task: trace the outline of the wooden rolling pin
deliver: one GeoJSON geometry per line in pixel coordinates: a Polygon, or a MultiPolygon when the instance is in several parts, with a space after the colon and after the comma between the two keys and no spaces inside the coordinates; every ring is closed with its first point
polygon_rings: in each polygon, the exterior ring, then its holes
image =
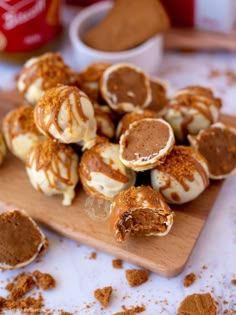
{"type": "Polygon", "coordinates": [[[166,49],[188,49],[199,50],[203,49],[210,50],[227,50],[232,52],[236,52],[236,30],[229,33],[218,33],[188,29],[180,29],[172,28],[165,33],[164,38],[164,44],[166,49]]]}

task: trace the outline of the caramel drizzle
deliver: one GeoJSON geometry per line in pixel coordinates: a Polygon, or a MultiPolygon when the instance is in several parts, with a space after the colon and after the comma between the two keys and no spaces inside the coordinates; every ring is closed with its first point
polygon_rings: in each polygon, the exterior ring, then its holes
{"type": "Polygon", "coordinates": [[[3,122],[4,130],[5,128],[9,138],[9,145],[11,150],[13,150],[13,139],[20,135],[30,133],[40,136],[40,133],[35,124],[33,114],[33,107],[31,106],[24,105],[8,113],[8,115],[4,118],[3,122]]]}
{"type": "MultiPolygon", "coordinates": [[[[181,184],[181,185],[185,191],[189,191],[190,187],[189,186],[185,181],[185,179],[186,179],[191,182],[195,181],[194,180],[194,169],[198,172],[202,179],[204,186],[207,187],[209,183],[208,175],[204,168],[198,160],[190,155],[190,151],[188,155],[186,155],[184,151],[183,153],[183,157],[187,158],[189,163],[193,166],[194,166],[192,172],[191,170],[187,173],[185,172],[184,176],[177,176],[174,172],[170,174],[181,184]]],[[[169,177],[168,180],[164,185],[159,188],[161,193],[162,192],[167,189],[171,187],[171,181],[169,177]]],[[[157,171],[159,169],[164,172],[166,172],[165,165],[157,167],[157,171]]],[[[178,165],[177,163],[176,167],[182,167],[185,161],[181,161],[182,165],[178,165]]],[[[172,155],[172,159],[176,157],[172,151],[171,157],[172,155]]],[[[174,148],[173,151],[177,150],[178,149],[174,148]]],[[[190,168],[192,166],[185,166],[190,168]]],[[[181,155],[181,150],[180,153],[181,155]]],[[[178,159],[177,162],[178,164],[178,159]]]]}
{"type": "Polygon", "coordinates": [[[62,105],[65,101],[67,111],[69,115],[68,124],[70,132],[72,133],[73,124],[80,125],[80,121],[77,118],[73,111],[73,106],[70,101],[70,96],[73,95],[75,103],[75,109],[78,114],[80,119],[84,122],[88,120],[83,111],[81,105],[81,98],[87,99],[87,96],[81,93],[77,87],[59,85],[58,87],[48,90],[40,100],[35,108],[35,119],[40,129],[42,129],[46,135],[50,138],[54,138],[51,134],[49,130],[52,124],[61,135],[64,131],[61,127],[58,122],[58,116],[62,105]],[[46,117],[48,120],[46,123],[46,117]]]}
{"type": "Polygon", "coordinates": [[[72,148],[66,145],[49,140],[45,140],[41,142],[38,142],[32,149],[28,159],[26,162],[26,166],[29,168],[32,168],[34,162],[36,164],[35,168],[37,172],[43,170],[48,183],[49,187],[53,188],[57,187],[58,180],[67,185],[73,185],[73,182],[71,180],[72,162],[76,155],[72,148]],[[61,174],[60,165],[66,170],[66,175],[64,178],[61,174]],[[65,162],[61,156],[61,155],[66,155],[65,162]],[[49,176],[53,173],[53,177],[49,176]]]}
{"type": "Polygon", "coordinates": [[[82,159],[80,165],[80,171],[83,177],[87,178],[90,182],[91,178],[90,173],[92,172],[96,172],[101,173],[114,180],[124,183],[128,183],[130,179],[128,175],[126,175],[122,174],[119,170],[113,169],[111,165],[113,163],[106,164],[103,160],[101,156],[99,151],[100,145],[98,145],[83,154],[82,159]]]}
{"type": "MultiPolygon", "coordinates": [[[[211,112],[210,107],[212,105],[217,107],[218,108],[219,107],[217,102],[216,101],[212,96],[212,98],[200,95],[193,95],[185,94],[183,95],[179,95],[174,98],[170,103],[171,108],[174,108],[178,110],[182,107],[188,107],[196,109],[212,123],[214,122],[213,119],[214,119],[211,112]]],[[[188,121],[191,122],[191,120],[188,121]]]]}
{"type": "Polygon", "coordinates": [[[51,87],[55,87],[57,83],[68,84],[72,83],[75,79],[72,71],[64,62],[62,56],[58,53],[46,53],[37,59],[32,65],[24,67],[23,68],[19,76],[24,78],[24,82],[25,86],[22,92],[24,95],[28,89],[38,78],[42,78],[42,90],[45,90],[51,87]]]}

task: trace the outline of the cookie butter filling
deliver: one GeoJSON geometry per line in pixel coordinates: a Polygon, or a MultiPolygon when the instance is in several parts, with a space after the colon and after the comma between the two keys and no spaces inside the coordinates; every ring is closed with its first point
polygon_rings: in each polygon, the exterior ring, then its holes
{"type": "Polygon", "coordinates": [[[103,98],[113,110],[120,113],[131,112],[138,108],[142,108],[147,107],[151,100],[151,89],[149,81],[147,77],[143,71],[137,67],[127,63],[121,63],[110,66],[106,69],[102,75],[100,82],[100,86],[101,92],[103,98]]]}
{"type": "Polygon", "coordinates": [[[144,235],[148,236],[149,235],[160,233],[160,234],[164,233],[167,229],[167,218],[161,215],[153,209],[145,208],[143,209],[134,209],[131,211],[123,213],[120,219],[117,224],[117,237],[121,239],[121,240],[125,240],[129,236],[144,235]]]}
{"type": "Polygon", "coordinates": [[[34,222],[25,214],[17,210],[3,213],[0,216],[0,265],[4,268],[14,268],[22,266],[32,261],[43,247],[46,239],[34,222]]]}
{"type": "Polygon", "coordinates": [[[142,171],[147,170],[163,162],[168,154],[172,150],[174,143],[174,137],[173,132],[169,124],[161,119],[150,118],[146,118],[135,122],[131,124],[128,130],[121,136],[120,143],[120,154],[122,162],[128,167],[137,171],[142,171]]]}
{"type": "Polygon", "coordinates": [[[123,102],[132,102],[136,106],[144,103],[147,96],[147,92],[145,84],[145,78],[143,74],[135,71],[131,68],[127,67],[123,67],[111,73],[108,78],[107,83],[107,89],[111,96],[111,100],[116,103],[123,102]]]}
{"type": "Polygon", "coordinates": [[[211,128],[211,129],[202,133],[199,143],[199,147],[198,149],[201,154],[207,159],[210,173],[216,176],[227,174],[234,170],[236,167],[236,134],[233,133],[226,129],[224,130],[220,128],[211,128]]]}

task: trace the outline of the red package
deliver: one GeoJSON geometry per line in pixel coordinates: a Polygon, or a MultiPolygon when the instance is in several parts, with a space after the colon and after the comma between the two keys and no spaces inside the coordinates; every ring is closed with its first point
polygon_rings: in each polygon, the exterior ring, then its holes
{"type": "Polygon", "coordinates": [[[60,10],[60,0],[7,0],[9,1],[0,0],[0,51],[9,52],[25,52],[37,49],[44,45],[54,38],[59,33],[61,29],[59,14],[60,10]]]}

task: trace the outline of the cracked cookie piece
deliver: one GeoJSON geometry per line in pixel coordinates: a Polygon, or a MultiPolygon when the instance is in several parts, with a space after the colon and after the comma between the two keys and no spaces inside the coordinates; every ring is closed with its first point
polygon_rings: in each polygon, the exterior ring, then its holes
{"type": "Polygon", "coordinates": [[[181,204],[191,201],[200,195],[206,188],[209,184],[209,174],[207,162],[201,154],[191,147],[183,146],[175,146],[171,152],[167,157],[164,163],[151,170],[151,184],[154,189],[160,192],[168,203],[181,204]]]}
{"type": "Polygon", "coordinates": [[[39,99],[44,93],[48,89],[54,87],[58,84],[72,84],[77,80],[73,72],[64,62],[62,56],[58,53],[45,53],[43,55],[29,59],[25,64],[19,75],[17,82],[17,86],[18,90],[24,97],[27,102],[32,105],[35,105],[39,99]]]}
{"type": "Polygon", "coordinates": [[[33,146],[26,160],[26,170],[31,183],[35,189],[49,196],[59,194],[63,194],[63,205],[70,205],[75,196],[75,187],[79,179],[78,168],[79,159],[77,155],[71,147],[67,145],[53,141],[49,139],[42,140],[33,146]]]}
{"type": "Polygon", "coordinates": [[[141,186],[139,187],[133,187],[121,192],[114,197],[112,201],[111,208],[110,224],[112,232],[116,241],[121,242],[132,236],[163,236],[168,234],[173,224],[173,220],[174,214],[164,200],[160,194],[149,186],[141,186]]]}
{"type": "Polygon", "coordinates": [[[160,164],[164,162],[166,158],[171,151],[174,145],[175,141],[174,135],[171,127],[168,123],[161,119],[153,118],[145,118],[132,123],[129,128],[121,137],[119,142],[120,144],[120,159],[127,167],[132,169],[136,171],[143,171],[151,169],[160,164]]]}
{"type": "Polygon", "coordinates": [[[46,238],[43,233],[37,225],[30,216],[28,216],[26,212],[18,210],[13,210],[11,211],[7,211],[0,214],[0,267],[3,269],[15,269],[20,268],[27,265],[32,262],[43,249],[46,248],[47,242],[46,238]]]}
{"type": "Polygon", "coordinates": [[[4,117],[3,122],[3,131],[4,137],[6,141],[7,146],[11,153],[20,159],[25,162],[27,156],[30,150],[35,143],[39,140],[43,138],[43,135],[38,130],[34,121],[33,107],[28,105],[23,105],[11,111],[4,117]]]}
{"type": "Polygon", "coordinates": [[[181,303],[177,311],[177,315],[205,315],[203,314],[210,315],[215,315],[217,314],[217,310],[216,303],[210,294],[211,293],[206,293],[202,294],[198,293],[194,293],[194,294],[187,296],[181,303]]]}
{"type": "Polygon", "coordinates": [[[208,128],[212,124],[218,121],[220,108],[221,108],[221,100],[215,97],[211,89],[206,87],[198,86],[189,86],[177,91],[173,98],[170,99],[168,108],[166,113],[163,118],[170,123],[174,131],[176,138],[180,141],[185,141],[188,134],[195,135],[201,130],[208,128]]]}
{"type": "Polygon", "coordinates": [[[200,131],[197,136],[188,136],[188,139],[193,147],[200,152],[200,153],[206,160],[208,164],[209,172],[209,177],[212,179],[223,179],[231,175],[236,172],[236,129],[219,122],[210,126],[208,129],[200,131]]]}
{"type": "Polygon", "coordinates": [[[55,139],[63,143],[76,143],[82,145],[84,149],[93,145],[95,141],[97,126],[92,103],[86,94],[74,86],[62,85],[58,85],[57,87],[49,89],[45,93],[40,99],[34,109],[34,117],[36,125],[41,132],[48,138],[55,139]]]}
{"type": "Polygon", "coordinates": [[[119,153],[119,145],[107,142],[99,144],[84,152],[81,159],[79,169],[80,178],[84,189],[88,194],[96,197],[110,200],[119,192],[128,188],[134,184],[136,179],[136,174],[131,170],[125,167],[120,160],[119,153]]]}
{"type": "Polygon", "coordinates": [[[142,109],[148,106],[152,99],[150,83],[148,78],[144,72],[139,68],[131,64],[125,63],[117,63],[107,68],[103,73],[101,77],[100,84],[100,90],[103,98],[106,102],[115,112],[122,113],[131,112],[138,109],[142,109]]]}

